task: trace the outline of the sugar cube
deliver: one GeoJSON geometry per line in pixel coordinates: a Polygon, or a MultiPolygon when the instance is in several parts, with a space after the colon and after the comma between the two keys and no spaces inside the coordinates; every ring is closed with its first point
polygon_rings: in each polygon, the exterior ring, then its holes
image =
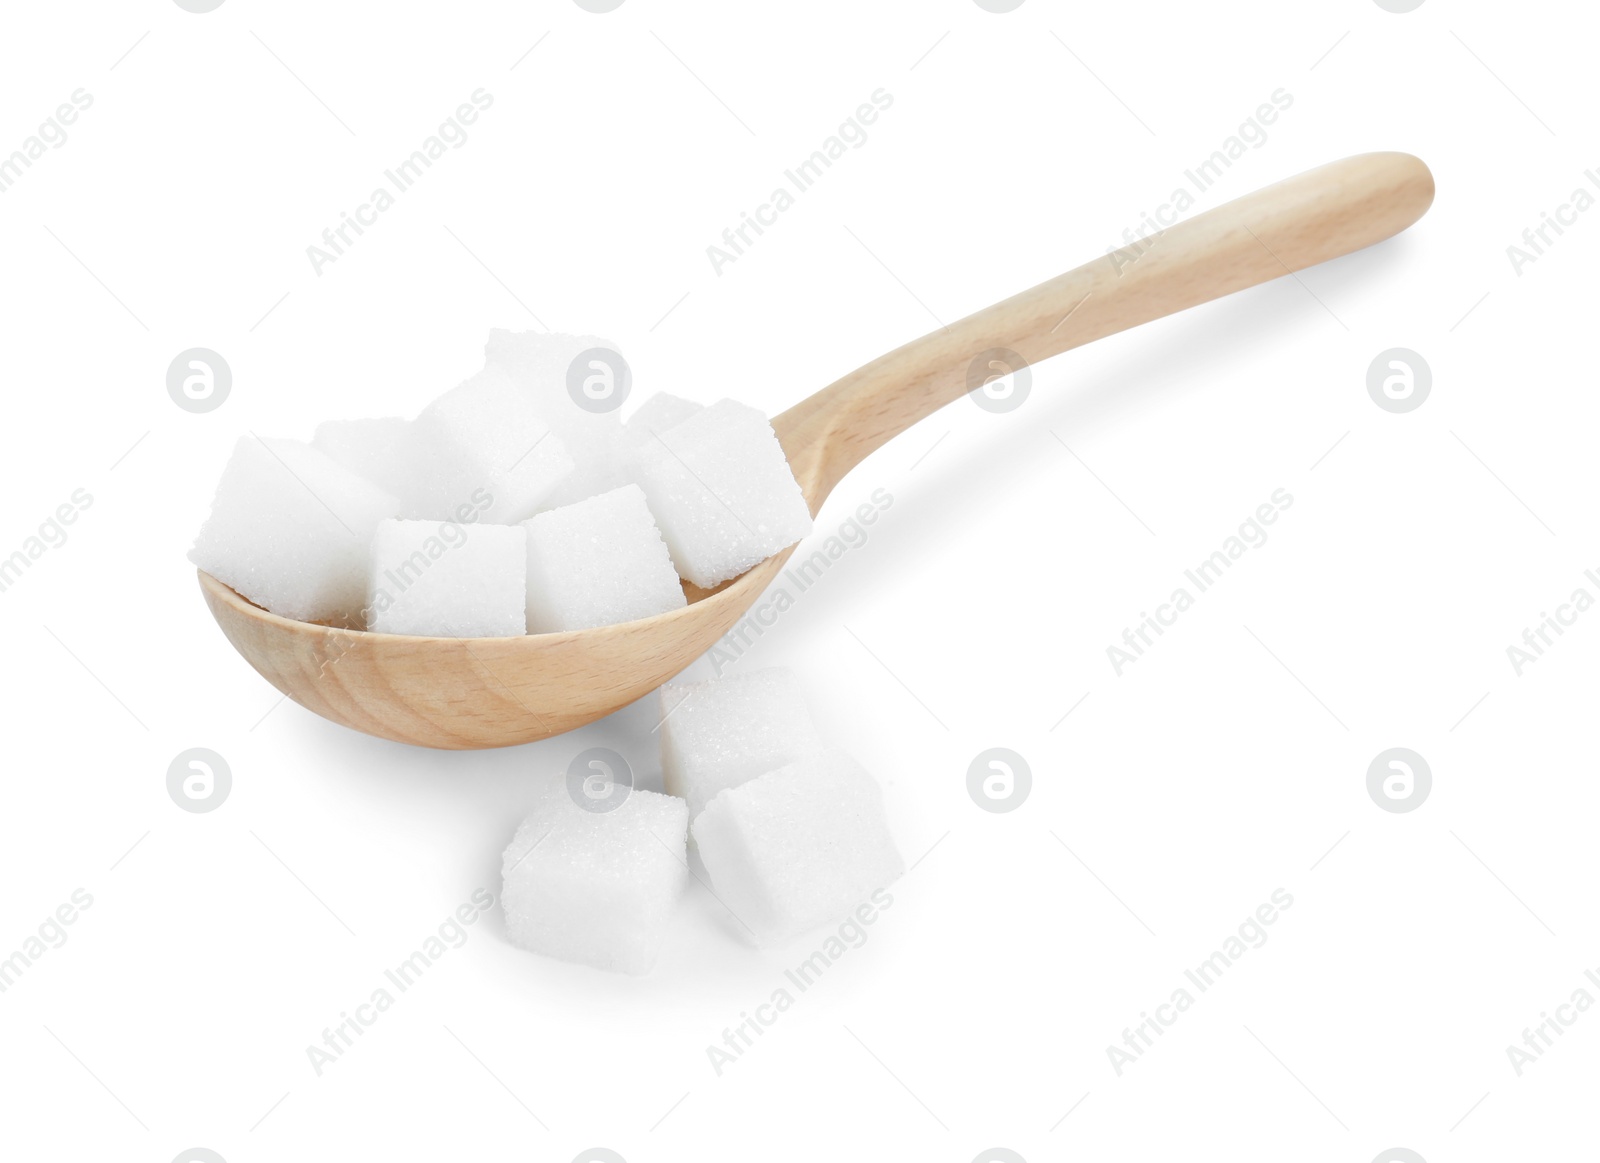
{"type": "Polygon", "coordinates": [[[875,780],[846,753],[836,749],[822,752],[719,793],[694,820],[691,831],[715,893],[761,944],[777,944],[850,913],[871,895],[903,874],[905,866],[889,832],[881,792],[875,780]]]}
{"type": "Polygon", "coordinates": [[[686,849],[687,812],[683,800],[634,788],[619,807],[606,811],[584,810],[562,785],[550,788],[519,828],[503,856],[503,893],[507,937],[516,945],[550,957],[638,976],[651,970],[675,904],[687,880],[686,849]]]}
{"type": "Polygon", "coordinates": [[[700,587],[709,588],[735,576],[806,535],[813,528],[809,509],[772,429],[759,410],[724,399],[700,411],[630,451],[629,467],[662,531],[679,574],[700,587]]]}
{"type": "Polygon", "coordinates": [[[486,346],[486,365],[504,373],[527,396],[542,419],[560,436],[574,460],[575,469],[545,500],[543,508],[564,506],[616,487],[626,481],[619,408],[630,386],[625,377],[619,384],[615,374],[617,361],[586,362],[579,372],[580,389],[593,408],[581,407],[569,389],[569,371],[579,356],[598,348],[617,353],[617,344],[597,336],[517,332],[494,328],[486,346]]]}
{"type": "Polygon", "coordinates": [[[697,683],[664,685],[660,692],[661,721],[660,738],[665,790],[688,801],[691,820],[696,817],[716,794],[822,750],[823,745],[795,676],[784,668],[769,668],[697,683]]]}
{"type": "Polygon", "coordinates": [[[653,441],[655,434],[665,432],[702,410],[703,406],[695,402],[663,392],[658,392],[645,401],[624,424],[625,438],[629,448],[653,441]]]}
{"type": "Polygon", "coordinates": [[[511,525],[532,515],[575,466],[562,440],[536,412],[532,404],[501,371],[486,369],[435,400],[413,422],[409,439],[412,474],[407,516],[436,520],[463,520],[463,513],[475,510],[480,521],[511,525]]]}
{"type": "Polygon", "coordinates": [[[370,544],[378,523],[400,511],[401,500],[302,441],[251,436],[239,439],[220,480],[211,510],[188,556],[191,561],[253,602],[283,617],[359,627],[370,544]]]}
{"type": "Polygon", "coordinates": [[[411,486],[413,475],[407,456],[409,421],[395,417],[325,421],[316,427],[312,444],[336,461],[402,499],[411,486]]]}
{"type": "Polygon", "coordinates": [[[367,629],[382,633],[460,638],[517,636],[525,633],[526,542],[522,526],[392,519],[380,522],[373,538],[367,612],[367,629]]]}
{"type": "Polygon", "coordinates": [[[527,627],[530,634],[575,630],[644,618],[686,605],[686,599],[664,543],[638,486],[629,485],[538,515],[522,523],[527,532],[527,627]]]}

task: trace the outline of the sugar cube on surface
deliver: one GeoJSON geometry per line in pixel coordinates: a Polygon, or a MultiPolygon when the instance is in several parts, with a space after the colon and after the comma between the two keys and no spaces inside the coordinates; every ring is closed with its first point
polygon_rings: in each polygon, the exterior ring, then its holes
{"type": "Polygon", "coordinates": [[[382,633],[460,638],[517,636],[525,633],[526,572],[526,542],[523,527],[486,524],[393,519],[380,522],[372,539],[366,629],[382,633]]]}
{"type": "Polygon", "coordinates": [[[797,680],[789,670],[770,668],[698,683],[665,685],[660,690],[661,750],[665,790],[688,801],[691,819],[697,816],[718,793],[822,750],[823,744],[797,680]]]}
{"type": "Polygon", "coordinates": [[[629,485],[538,515],[522,523],[527,532],[527,627],[530,634],[574,630],[639,619],[684,606],[686,599],[664,543],[638,486],[629,485]]]}
{"type": "Polygon", "coordinates": [[[478,520],[505,525],[531,517],[575,467],[563,441],[537,413],[533,405],[501,371],[486,369],[435,400],[413,421],[408,442],[413,484],[407,495],[407,516],[438,521],[467,519],[462,514],[475,511],[478,520]]]}
{"type": "Polygon", "coordinates": [[[239,439],[219,483],[211,509],[188,556],[193,563],[260,606],[287,618],[359,627],[366,586],[368,556],[376,526],[401,510],[401,500],[302,441],[249,436],[239,439]]]}
{"type": "Polygon", "coordinates": [[[663,392],[657,392],[637,408],[624,425],[626,440],[630,447],[649,442],[659,433],[664,433],[691,416],[702,410],[703,406],[695,402],[663,392]]]}
{"type": "Polygon", "coordinates": [[[549,957],[639,976],[651,970],[676,903],[686,881],[686,807],[681,799],[634,788],[613,810],[593,811],[580,807],[565,785],[553,786],[520,826],[504,854],[502,903],[510,942],[549,957]]]}
{"type": "Polygon", "coordinates": [[[679,575],[706,589],[735,576],[806,535],[812,528],[811,514],[772,429],[759,410],[724,399],[700,411],[630,451],[629,466],[634,480],[640,485],[666,541],[679,575]]]}
{"type": "Polygon", "coordinates": [[[716,894],[762,944],[777,944],[849,914],[878,890],[904,874],[904,864],[889,832],[881,791],[873,777],[845,752],[833,748],[719,793],[691,825],[698,851],[716,894]]]}
{"type": "Polygon", "coordinates": [[[395,417],[325,421],[316,427],[312,444],[331,458],[389,492],[402,497],[411,486],[412,472],[407,456],[409,421],[395,417]]]}
{"type": "Polygon", "coordinates": [[[626,481],[622,425],[619,411],[629,384],[617,380],[618,360],[583,360],[576,375],[578,391],[589,406],[579,405],[569,384],[569,373],[581,355],[601,349],[621,355],[615,342],[596,336],[525,332],[494,329],[486,346],[486,366],[504,373],[532,403],[536,411],[562,439],[574,461],[574,470],[543,503],[548,508],[567,505],[619,486],[626,481]]]}

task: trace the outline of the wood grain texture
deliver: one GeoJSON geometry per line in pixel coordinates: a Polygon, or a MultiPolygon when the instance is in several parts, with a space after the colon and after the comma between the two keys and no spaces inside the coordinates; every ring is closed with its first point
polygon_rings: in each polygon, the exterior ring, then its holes
{"type": "MultiPolygon", "coordinates": [[[[814,515],[841,478],[882,443],[969,390],[969,368],[980,353],[1004,347],[1031,364],[1097,339],[1389,239],[1423,216],[1434,198],[1433,178],[1421,160],[1397,152],[1351,157],[1293,177],[1171,227],[1138,250],[1096,260],[899,348],[851,373],[774,419],[773,425],[814,515]]],[[[383,738],[438,748],[487,748],[534,741],[577,728],[640,698],[687,667],[730,629],[780,571],[791,549],[708,593],[688,586],[689,606],[647,619],[585,631],[508,638],[452,639],[374,634],[297,622],[268,613],[202,571],[199,582],[209,607],[230,642],[262,676],[299,704],[336,722],[383,738]]]]}

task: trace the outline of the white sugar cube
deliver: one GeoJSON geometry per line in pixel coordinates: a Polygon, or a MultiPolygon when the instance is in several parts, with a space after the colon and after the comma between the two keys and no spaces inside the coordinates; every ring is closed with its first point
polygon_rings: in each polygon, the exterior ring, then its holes
{"type": "Polygon", "coordinates": [[[487,368],[434,401],[413,421],[409,440],[413,479],[407,498],[409,516],[437,520],[463,520],[462,513],[476,511],[481,520],[505,525],[530,517],[573,470],[573,462],[562,440],[536,412],[532,404],[502,372],[487,368]]]}
{"type": "Polygon", "coordinates": [[[686,807],[680,799],[636,789],[613,811],[586,811],[562,785],[553,787],[520,826],[503,856],[503,905],[510,942],[545,956],[639,976],[652,968],[672,913],[686,880],[686,807]]]}
{"type": "Polygon", "coordinates": [[[569,387],[569,371],[581,355],[594,349],[619,350],[613,342],[597,336],[517,332],[495,328],[486,345],[486,366],[503,372],[527,396],[536,411],[562,439],[574,461],[575,469],[546,499],[543,507],[552,508],[567,505],[619,486],[627,481],[619,408],[629,385],[617,383],[611,362],[582,362],[577,378],[580,393],[591,407],[580,406],[569,387]]]}
{"type": "Polygon", "coordinates": [[[381,633],[459,638],[517,636],[525,633],[526,542],[523,527],[421,520],[384,520],[378,525],[372,544],[366,628],[381,633]]]}
{"type": "Polygon", "coordinates": [[[287,618],[359,627],[370,545],[378,522],[399,513],[402,501],[305,443],[286,439],[251,437],[239,439],[223,473],[210,511],[188,559],[256,604],[287,618]]]}
{"type": "Polygon", "coordinates": [[[663,433],[702,410],[703,406],[695,402],[663,392],[658,392],[639,406],[624,425],[626,441],[631,448],[652,441],[656,433],[663,433]]]}
{"type": "Polygon", "coordinates": [[[770,668],[692,684],[669,684],[660,688],[661,754],[666,792],[687,800],[693,820],[718,793],[820,751],[823,745],[798,683],[790,670],[770,668]]]}
{"type": "Polygon", "coordinates": [[[629,485],[538,515],[523,523],[527,533],[527,627],[530,634],[575,630],[644,618],[686,605],[686,599],[664,543],[638,486],[629,485]]]}
{"type": "Polygon", "coordinates": [[[311,444],[339,463],[397,496],[403,497],[411,487],[413,472],[407,456],[409,421],[399,418],[381,418],[325,421],[316,428],[311,444]]]}
{"type": "Polygon", "coordinates": [[[700,411],[630,452],[629,467],[662,531],[679,574],[699,587],[708,588],[735,576],[808,534],[813,526],[809,509],[770,425],[760,411],[727,399],[700,411]]]}
{"type": "Polygon", "coordinates": [[[720,793],[694,821],[691,829],[714,892],[761,944],[777,944],[847,915],[880,889],[904,874],[904,864],[888,830],[882,795],[876,781],[844,751],[828,750],[720,793]]]}

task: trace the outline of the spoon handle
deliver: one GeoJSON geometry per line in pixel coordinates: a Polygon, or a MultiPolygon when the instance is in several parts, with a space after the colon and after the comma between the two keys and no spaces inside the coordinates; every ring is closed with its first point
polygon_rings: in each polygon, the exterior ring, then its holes
{"type": "Polygon", "coordinates": [[[814,512],[843,475],[884,442],[991,377],[1038,362],[1091,341],[1355,251],[1391,237],[1418,220],[1434,200],[1433,176],[1421,159],[1400,152],[1380,152],[1354,156],[1313,169],[1227,203],[1068,272],[905,345],[861,367],[777,417],[773,424],[814,512]]]}

